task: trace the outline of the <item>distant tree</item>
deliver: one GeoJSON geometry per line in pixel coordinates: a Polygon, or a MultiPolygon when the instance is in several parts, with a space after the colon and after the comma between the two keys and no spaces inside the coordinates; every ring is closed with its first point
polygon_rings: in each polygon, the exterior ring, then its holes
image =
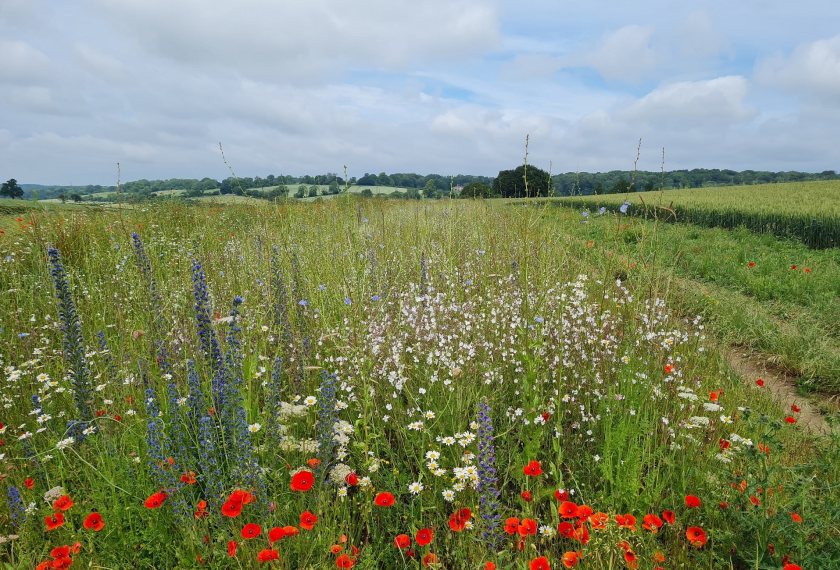
{"type": "Polygon", "coordinates": [[[492,191],[490,187],[481,182],[472,182],[463,188],[460,194],[461,198],[489,198],[492,191]]]}
{"type": "Polygon", "coordinates": [[[318,186],[313,184],[309,187],[308,192],[308,196],[311,197],[317,197],[319,193],[319,189],[318,186]]]}
{"type": "MultiPolygon", "coordinates": [[[[419,200],[421,196],[419,191],[415,188],[408,188],[405,193],[405,197],[408,199],[414,199],[419,200]]],[[[425,192],[425,187],[424,190],[425,192]]]]}
{"type": "Polygon", "coordinates": [[[297,190],[295,194],[295,198],[304,198],[306,195],[307,190],[306,185],[302,184],[300,185],[299,185],[297,190]]]}
{"type": "Polygon", "coordinates": [[[610,193],[626,193],[631,191],[631,186],[629,182],[625,179],[621,178],[614,183],[610,189],[610,193]]]}
{"type": "Polygon", "coordinates": [[[22,198],[24,193],[23,189],[17,183],[16,179],[12,178],[2,184],[2,187],[0,187],[0,196],[7,196],[11,198],[22,198]]]}
{"type": "Polygon", "coordinates": [[[82,196],[77,193],[73,193],[69,198],[75,202],[81,202],[82,200],[82,196]]]}
{"type": "Polygon", "coordinates": [[[328,194],[333,195],[338,194],[340,190],[338,181],[334,179],[329,185],[328,194]]]}
{"type": "MultiPolygon", "coordinates": [[[[440,197],[435,181],[430,179],[426,183],[423,189],[423,196],[428,199],[434,199],[440,197]]],[[[413,188],[410,190],[414,190],[413,188]]]]}
{"type": "Polygon", "coordinates": [[[377,179],[376,175],[365,173],[366,174],[357,180],[356,184],[360,186],[373,186],[377,185],[377,179]]]}
{"type": "Polygon", "coordinates": [[[504,197],[526,197],[549,196],[551,185],[549,173],[534,166],[528,166],[527,169],[522,165],[513,170],[506,170],[500,171],[493,184],[493,194],[504,197]]]}
{"type": "Polygon", "coordinates": [[[63,193],[58,196],[60,200],[62,203],[66,203],[67,199],[67,195],[64,193],[63,193]]]}
{"type": "Polygon", "coordinates": [[[369,188],[364,188],[359,194],[364,197],[372,197],[373,193],[371,189],[369,188]]]}

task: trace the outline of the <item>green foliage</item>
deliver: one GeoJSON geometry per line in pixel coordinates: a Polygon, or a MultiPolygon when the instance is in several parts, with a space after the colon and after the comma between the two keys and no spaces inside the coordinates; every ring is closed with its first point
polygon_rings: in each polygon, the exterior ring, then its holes
{"type": "Polygon", "coordinates": [[[501,170],[493,183],[493,194],[499,196],[507,198],[540,197],[545,197],[550,195],[552,184],[548,172],[533,166],[522,165],[513,170],[501,170]]]}
{"type": "Polygon", "coordinates": [[[492,192],[491,188],[487,185],[480,182],[473,182],[463,188],[460,194],[461,198],[488,198],[491,196],[492,192]]]}
{"type": "Polygon", "coordinates": [[[16,180],[12,178],[2,184],[2,187],[0,187],[0,196],[3,196],[15,199],[18,198],[22,198],[24,193],[23,189],[19,186],[16,180]]]}

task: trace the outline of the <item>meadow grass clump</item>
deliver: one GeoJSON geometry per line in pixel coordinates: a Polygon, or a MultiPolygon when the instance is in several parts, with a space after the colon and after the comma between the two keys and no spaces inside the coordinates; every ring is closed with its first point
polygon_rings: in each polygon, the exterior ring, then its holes
{"type": "Polygon", "coordinates": [[[797,410],[779,410],[757,385],[744,386],[709,349],[701,319],[679,317],[639,275],[624,280],[610,264],[588,263],[538,210],[464,202],[399,204],[341,198],[319,204],[248,207],[162,205],[128,211],[119,222],[108,212],[45,212],[13,239],[0,241],[2,330],[2,451],[6,505],[0,508],[0,553],[13,566],[197,567],[380,568],[710,567],[715,568],[782,567],[783,559],[819,568],[840,563],[831,524],[837,508],[818,499],[837,484],[835,439],[815,439],[796,428],[797,410]],[[66,293],[78,313],[77,352],[63,350],[65,300],[53,294],[46,247],[61,243],[66,293]],[[74,395],[74,354],[83,355],[89,371],[91,431],[84,439],[68,437],[67,421],[81,416],[74,395]]]}

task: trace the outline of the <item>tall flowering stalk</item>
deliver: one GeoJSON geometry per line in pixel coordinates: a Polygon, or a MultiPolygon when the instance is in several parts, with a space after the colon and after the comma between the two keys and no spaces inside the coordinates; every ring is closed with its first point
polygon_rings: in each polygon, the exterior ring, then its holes
{"type": "Polygon", "coordinates": [[[131,233],[136,261],[149,291],[149,310],[153,317],[153,339],[156,355],[156,359],[161,370],[166,374],[172,374],[172,369],[169,360],[169,351],[164,340],[166,329],[162,311],[162,304],[156,281],[153,274],[151,264],[141,239],[137,233],[131,233]]]}
{"type": "Polygon", "coordinates": [[[223,368],[223,359],[216,334],[212,327],[211,315],[212,315],[205,275],[201,262],[193,259],[192,266],[192,278],[195,304],[194,308],[196,316],[198,335],[201,349],[213,371],[217,372],[223,368]]]}
{"type": "Polygon", "coordinates": [[[90,372],[86,358],[81,326],[77,311],[71,292],[65,269],[62,262],[60,253],[56,248],[50,247],[48,253],[54,287],[56,292],[59,320],[63,334],[63,347],[65,360],[69,364],[74,403],[76,407],[79,422],[72,424],[73,435],[79,438],[83,437],[82,431],[93,420],[92,405],[92,392],[90,372]]]}
{"type": "Polygon", "coordinates": [[[10,516],[10,520],[12,527],[16,529],[19,528],[26,518],[25,509],[20,493],[17,487],[10,485],[8,491],[7,498],[10,516]]]}
{"type": "Polygon", "coordinates": [[[198,431],[199,453],[199,477],[204,487],[205,497],[212,509],[219,507],[223,501],[222,496],[224,489],[224,478],[221,463],[218,454],[218,447],[215,435],[216,431],[213,420],[209,415],[205,415],[200,418],[198,431]]]}
{"type": "Polygon", "coordinates": [[[477,422],[479,426],[477,431],[478,447],[478,471],[479,479],[477,489],[479,496],[479,514],[483,521],[482,538],[486,545],[491,549],[497,549],[501,541],[501,519],[499,503],[500,492],[498,486],[498,476],[496,468],[494,433],[490,405],[483,399],[478,405],[477,416],[477,422]]]}
{"type": "Polygon", "coordinates": [[[334,428],[336,421],[336,376],[322,370],[322,378],[320,386],[318,401],[318,414],[317,429],[319,448],[318,457],[321,461],[320,468],[322,473],[327,473],[332,462],[335,448],[334,435],[334,428]]]}
{"type": "Polygon", "coordinates": [[[280,444],[282,437],[279,418],[283,375],[282,360],[280,357],[276,357],[273,364],[271,379],[269,383],[265,404],[266,420],[266,434],[267,442],[273,447],[280,444]]]}

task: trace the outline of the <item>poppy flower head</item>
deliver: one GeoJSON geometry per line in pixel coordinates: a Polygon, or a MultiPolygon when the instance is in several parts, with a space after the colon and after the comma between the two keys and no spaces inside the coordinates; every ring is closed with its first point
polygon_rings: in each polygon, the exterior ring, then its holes
{"type": "Polygon", "coordinates": [[[521,492],[520,496],[523,500],[527,502],[531,502],[533,498],[531,491],[527,490],[525,490],[521,492]]]}
{"type": "Polygon", "coordinates": [[[354,472],[349,472],[345,477],[345,482],[346,482],[348,486],[354,487],[358,485],[359,481],[357,474],[354,472]]]}
{"type": "Polygon", "coordinates": [[[428,553],[423,557],[422,562],[423,566],[426,567],[433,565],[437,563],[437,559],[436,554],[432,553],[428,553]]]}
{"type": "Polygon", "coordinates": [[[385,507],[390,507],[394,505],[395,501],[394,495],[389,492],[379,492],[375,497],[374,502],[376,506],[385,507]]]}
{"type": "Polygon", "coordinates": [[[312,488],[315,479],[313,473],[307,470],[301,470],[294,474],[291,479],[290,487],[292,491],[301,492],[307,492],[312,488]]]}
{"type": "Polygon", "coordinates": [[[341,555],[336,558],[336,567],[341,568],[347,569],[352,568],[355,564],[355,559],[346,553],[341,555]]]}
{"type": "Polygon", "coordinates": [[[508,517],[505,522],[504,531],[508,534],[512,535],[517,533],[520,522],[517,517],[508,517]]]}
{"type": "Polygon", "coordinates": [[[96,512],[92,512],[84,519],[83,525],[86,530],[92,530],[96,532],[100,531],[104,528],[105,524],[100,513],[96,512]]]}
{"type": "Polygon", "coordinates": [[[686,537],[690,544],[691,544],[697,548],[701,548],[705,545],[707,541],[707,537],[705,531],[701,527],[693,526],[686,529],[686,537]]]}
{"type": "Polygon", "coordinates": [[[749,261],[748,263],[748,267],[751,268],[755,267],[756,263],[753,261],[749,261]]]}
{"type": "Polygon", "coordinates": [[[694,495],[685,495],[685,503],[687,508],[696,508],[700,507],[701,503],[700,499],[694,495]]]}
{"type": "Polygon", "coordinates": [[[53,509],[55,510],[64,512],[71,508],[74,504],[73,500],[71,499],[69,495],[64,495],[56,499],[53,503],[53,509]]]}
{"type": "Polygon", "coordinates": [[[261,535],[262,530],[259,524],[253,523],[247,523],[241,530],[241,534],[242,538],[247,539],[252,539],[257,537],[261,535]]]}
{"type": "Polygon", "coordinates": [[[531,560],[529,564],[529,570],[550,570],[550,564],[548,558],[544,556],[542,556],[531,560]]]}
{"type": "Polygon", "coordinates": [[[415,540],[420,547],[425,546],[431,543],[433,539],[434,535],[433,530],[427,528],[423,528],[418,530],[415,536],[415,540]]]}
{"type": "Polygon", "coordinates": [[[395,546],[401,550],[409,548],[411,544],[411,538],[406,534],[400,534],[395,537],[394,542],[395,546]]]}
{"type": "Polygon", "coordinates": [[[756,381],[756,385],[759,387],[764,387],[765,385],[765,383],[763,379],[762,378],[758,378],[756,381]]]}
{"type": "Polygon", "coordinates": [[[615,515],[615,519],[618,524],[620,528],[626,528],[631,530],[635,532],[636,528],[636,517],[631,514],[615,515]]]}
{"type": "Polygon", "coordinates": [[[802,516],[795,512],[792,512],[790,516],[791,516],[792,521],[796,523],[801,524],[803,521],[802,516]]]}
{"type": "Polygon", "coordinates": [[[168,496],[166,492],[160,491],[151,495],[145,500],[144,504],[146,508],[151,509],[155,509],[161,507],[165,501],[168,496]]]}
{"type": "Polygon", "coordinates": [[[562,518],[576,518],[578,515],[578,506],[576,503],[568,501],[563,501],[559,507],[558,512],[562,518]]]}
{"type": "Polygon", "coordinates": [[[309,511],[304,511],[300,516],[300,527],[308,531],[313,529],[318,520],[317,516],[309,511]]]}
{"type": "Polygon", "coordinates": [[[591,515],[589,519],[593,529],[596,530],[602,530],[606,528],[609,518],[608,514],[604,512],[598,512],[591,515]]]}
{"type": "Polygon", "coordinates": [[[25,478],[24,484],[25,488],[31,491],[34,487],[34,481],[31,477],[26,479],[25,478]]]}
{"type": "Polygon", "coordinates": [[[675,521],[675,515],[674,511],[668,510],[664,510],[662,513],[662,519],[668,523],[670,525],[674,525],[675,521]]]}
{"type": "Polygon", "coordinates": [[[554,491],[554,496],[558,501],[562,502],[563,501],[567,501],[569,497],[569,493],[567,490],[563,489],[558,489],[554,491]]]}
{"type": "Polygon", "coordinates": [[[182,482],[188,485],[194,485],[197,481],[196,476],[194,471],[188,471],[181,475],[181,482],[182,482]]]}
{"type": "Polygon", "coordinates": [[[657,533],[660,527],[663,526],[663,522],[661,518],[655,514],[648,514],[643,517],[643,528],[653,533],[657,533]]]}
{"type": "Polygon", "coordinates": [[[263,549],[258,553],[257,558],[258,562],[262,563],[274,560],[279,560],[279,554],[277,550],[271,549],[263,549]]]}
{"type": "Polygon", "coordinates": [[[537,460],[531,460],[527,465],[523,467],[523,472],[526,476],[537,477],[543,473],[540,462],[537,460]]]}
{"type": "Polygon", "coordinates": [[[572,568],[576,566],[580,561],[581,553],[576,551],[568,551],[563,554],[561,561],[565,568],[572,568]]]}
{"type": "Polygon", "coordinates": [[[797,419],[792,416],[788,416],[785,418],[785,422],[789,424],[793,424],[797,423],[797,419]]]}
{"type": "Polygon", "coordinates": [[[45,525],[47,531],[51,531],[63,526],[65,521],[63,513],[57,512],[52,515],[45,517],[45,525]]]}
{"type": "Polygon", "coordinates": [[[230,557],[235,557],[236,555],[237,550],[238,546],[237,542],[234,540],[230,540],[228,543],[227,548],[229,558],[230,557]]]}

